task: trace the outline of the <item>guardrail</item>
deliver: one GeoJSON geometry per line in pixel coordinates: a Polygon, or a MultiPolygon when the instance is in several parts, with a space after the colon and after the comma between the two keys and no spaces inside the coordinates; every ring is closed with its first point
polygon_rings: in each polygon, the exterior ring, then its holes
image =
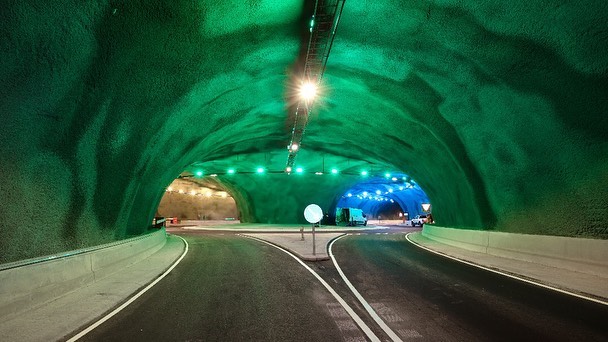
{"type": "Polygon", "coordinates": [[[601,276],[608,277],[608,240],[539,235],[507,233],[503,232],[468,230],[464,229],[448,228],[431,225],[424,225],[422,235],[430,239],[453,246],[477,252],[524,261],[601,276]]]}
{"type": "Polygon", "coordinates": [[[166,231],[162,229],[155,232],[145,235],[102,245],[53,255],[10,263],[0,265],[0,318],[36,307],[48,301],[105,277],[145,258],[162,248],[166,241],[166,231]]]}

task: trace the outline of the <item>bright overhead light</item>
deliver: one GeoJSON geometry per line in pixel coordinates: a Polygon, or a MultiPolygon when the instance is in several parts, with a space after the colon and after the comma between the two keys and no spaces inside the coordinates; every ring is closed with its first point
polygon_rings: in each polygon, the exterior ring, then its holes
{"type": "Polygon", "coordinates": [[[293,170],[292,169],[289,165],[288,168],[287,166],[285,170],[288,174],[289,173],[293,170]]]}
{"type": "Polygon", "coordinates": [[[323,172],[315,172],[315,175],[323,175],[323,172]]]}
{"type": "Polygon", "coordinates": [[[376,190],[376,194],[379,195],[382,193],[380,190],[376,190]]]}
{"type": "Polygon", "coordinates": [[[312,82],[305,82],[300,88],[300,95],[302,99],[308,101],[312,100],[316,97],[317,91],[317,85],[312,82]]]}
{"type": "Polygon", "coordinates": [[[348,193],[347,196],[348,197],[352,197],[352,193],[348,193]]]}
{"type": "Polygon", "coordinates": [[[391,189],[390,187],[388,190],[389,193],[392,193],[393,191],[392,187],[391,189]]]}
{"type": "Polygon", "coordinates": [[[290,146],[288,146],[288,149],[291,151],[297,151],[299,147],[300,146],[296,143],[294,143],[290,146]]]}
{"type": "Polygon", "coordinates": [[[367,176],[368,174],[368,172],[366,171],[361,171],[361,175],[363,176],[367,176]]]}
{"type": "Polygon", "coordinates": [[[302,173],[303,172],[303,168],[301,167],[297,167],[296,170],[297,173],[302,173]]]}
{"type": "Polygon", "coordinates": [[[234,174],[236,172],[235,169],[228,169],[227,172],[229,174],[234,174]]]}
{"type": "Polygon", "coordinates": [[[197,171],[196,173],[196,177],[197,176],[199,177],[203,175],[203,172],[201,171],[197,171]]]}
{"type": "Polygon", "coordinates": [[[217,177],[217,174],[212,174],[209,176],[213,177],[217,177]]]}
{"type": "Polygon", "coordinates": [[[393,181],[397,181],[397,178],[396,177],[392,177],[391,181],[392,180],[393,181]]]}
{"type": "Polygon", "coordinates": [[[258,167],[256,171],[258,173],[264,173],[265,169],[264,171],[264,168],[260,167],[258,167]]]}
{"type": "Polygon", "coordinates": [[[331,170],[332,175],[333,174],[337,174],[338,172],[338,170],[334,168],[331,170]]]}
{"type": "Polygon", "coordinates": [[[392,177],[391,176],[391,174],[389,173],[385,173],[385,177],[388,178],[392,177]]]}
{"type": "Polygon", "coordinates": [[[405,188],[402,186],[400,186],[399,189],[401,191],[405,188]]]}
{"type": "Polygon", "coordinates": [[[367,197],[368,196],[368,192],[365,191],[362,193],[363,197],[367,197]]]}

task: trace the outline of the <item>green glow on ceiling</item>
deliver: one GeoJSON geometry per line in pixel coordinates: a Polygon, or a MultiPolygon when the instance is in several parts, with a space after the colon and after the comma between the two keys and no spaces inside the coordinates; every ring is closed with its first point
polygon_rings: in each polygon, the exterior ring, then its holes
{"type": "Polygon", "coordinates": [[[401,1],[347,2],[322,81],[328,90],[316,101],[303,141],[309,153],[299,150],[297,162],[311,172],[322,172],[318,177],[286,177],[285,151],[292,128],[288,115],[290,89],[286,89],[296,65],[309,13],[302,13],[303,1],[267,1],[166,2],[158,12],[143,2],[121,2],[117,12],[99,10],[103,2],[49,9],[42,14],[25,1],[10,1],[2,17],[12,49],[0,49],[3,124],[6,128],[0,148],[3,221],[7,236],[0,246],[0,262],[110,241],[147,232],[162,192],[187,167],[189,174],[230,186],[250,219],[262,222],[290,222],[298,219],[295,208],[313,200],[331,207],[330,198],[351,183],[398,170],[412,176],[432,200],[437,221],[448,226],[538,234],[608,238],[608,118],[606,38],[604,32],[606,1],[561,1],[559,6],[547,6],[547,1],[461,1],[409,2],[401,1]],[[62,22],[63,30],[48,30],[42,23],[62,22]],[[238,164],[239,176],[225,177],[227,169],[238,164]],[[331,177],[324,164],[340,169],[340,177],[331,177]],[[266,176],[256,177],[256,166],[264,164],[266,176]],[[21,222],[18,233],[8,222],[21,222]],[[578,224],[570,223],[575,212],[578,224]]]}

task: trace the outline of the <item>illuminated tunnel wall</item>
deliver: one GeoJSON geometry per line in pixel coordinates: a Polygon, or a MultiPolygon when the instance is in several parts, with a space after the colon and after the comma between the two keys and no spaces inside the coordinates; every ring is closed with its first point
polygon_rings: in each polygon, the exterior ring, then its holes
{"type": "MultiPolygon", "coordinates": [[[[0,112],[3,130],[0,147],[0,261],[15,260],[111,241],[146,232],[167,186],[184,171],[202,163],[220,162],[236,155],[271,154],[284,168],[292,124],[287,114],[290,81],[299,75],[298,59],[310,19],[302,0],[232,1],[86,1],[6,1],[0,11],[0,112]]],[[[608,238],[608,38],[606,34],[608,2],[601,0],[575,1],[558,0],[468,1],[453,0],[391,1],[346,1],[322,83],[302,144],[302,151],[343,161],[402,171],[414,178],[429,197],[436,220],[446,226],[537,234],[608,238]]],[[[220,175],[251,220],[274,223],[295,220],[298,210],[312,200],[331,207],[358,179],[323,180],[307,177],[287,184],[291,177],[271,173],[259,182],[252,173],[236,180],[220,175]]]]}
{"type": "Polygon", "coordinates": [[[156,211],[156,215],[162,217],[176,217],[180,220],[213,220],[238,219],[239,215],[235,201],[232,197],[229,192],[225,189],[209,182],[194,182],[182,179],[176,179],[166,190],[156,211]]]}
{"type": "Polygon", "coordinates": [[[346,207],[350,207],[362,209],[364,213],[376,218],[386,207],[395,202],[401,208],[401,212],[407,213],[410,219],[424,212],[422,208],[423,203],[430,203],[429,199],[422,189],[411,178],[404,174],[397,173],[395,174],[387,174],[371,177],[358,183],[343,193],[336,206],[341,208],[346,207]]]}

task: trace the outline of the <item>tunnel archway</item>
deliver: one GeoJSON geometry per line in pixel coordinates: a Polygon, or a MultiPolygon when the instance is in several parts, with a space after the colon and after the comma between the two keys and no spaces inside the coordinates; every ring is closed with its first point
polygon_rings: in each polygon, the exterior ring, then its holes
{"type": "MultiPolygon", "coordinates": [[[[285,153],[275,152],[237,154],[226,158],[194,163],[186,168],[184,175],[198,181],[205,182],[209,181],[231,190],[240,208],[246,208],[251,215],[241,215],[242,222],[273,223],[305,223],[302,213],[306,206],[313,203],[320,205],[325,214],[325,223],[334,224],[333,218],[338,202],[347,200],[346,196],[349,190],[359,193],[366,187],[374,190],[382,188],[387,201],[394,203],[403,208],[402,212],[409,213],[412,217],[421,212],[421,203],[428,202],[428,197],[416,182],[402,172],[394,172],[395,166],[388,163],[377,163],[316,151],[302,150],[291,173],[285,170],[285,153]]],[[[369,207],[374,216],[384,209],[378,202],[370,201],[369,207]]]]}
{"type": "Polygon", "coordinates": [[[336,203],[336,207],[352,207],[361,209],[367,214],[376,219],[384,213],[398,213],[395,209],[399,208],[404,216],[411,218],[416,216],[425,212],[422,206],[423,203],[430,203],[429,199],[418,183],[411,179],[408,175],[398,172],[396,173],[375,174],[355,184],[343,193],[336,203]]]}
{"type": "Polygon", "coordinates": [[[161,200],[156,211],[156,216],[174,218],[180,221],[187,220],[203,221],[210,220],[225,220],[236,221],[240,218],[238,205],[232,194],[232,191],[216,183],[206,180],[202,180],[196,181],[189,178],[180,177],[176,179],[166,188],[161,200]]]}

